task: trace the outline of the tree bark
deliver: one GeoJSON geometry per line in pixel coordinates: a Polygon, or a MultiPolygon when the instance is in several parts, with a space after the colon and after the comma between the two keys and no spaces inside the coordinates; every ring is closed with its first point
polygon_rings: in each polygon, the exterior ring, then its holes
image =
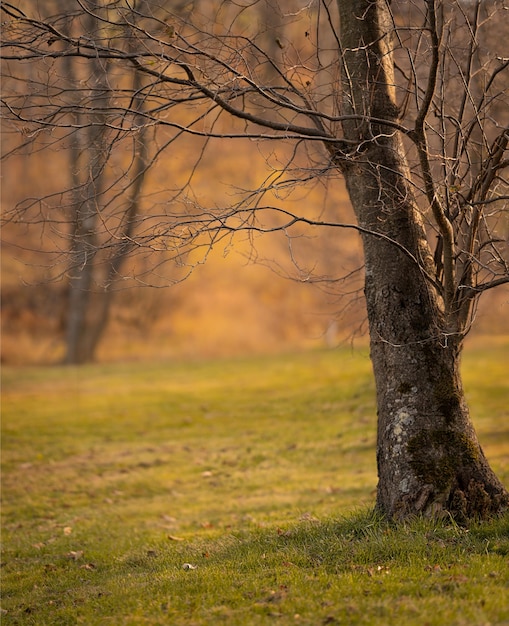
{"type": "Polygon", "coordinates": [[[388,517],[401,519],[414,515],[452,515],[459,520],[496,514],[509,506],[509,495],[489,466],[477,439],[465,400],[460,377],[461,334],[455,331],[454,312],[446,309],[443,296],[434,279],[434,267],[421,216],[414,198],[401,135],[384,122],[397,122],[393,69],[390,13],[385,0],[338,0],[342,53],[343,113],[358,118],[343,123],[345,138],[356,143],[355,156],[347,159],[336,157],[345,178],[359,226],[378,235],[364,234],[365,270],[365,292],[370,332],[371,357],[376,381],[378,417],[377,458],[378,472],[377,509],[388,517]]]}

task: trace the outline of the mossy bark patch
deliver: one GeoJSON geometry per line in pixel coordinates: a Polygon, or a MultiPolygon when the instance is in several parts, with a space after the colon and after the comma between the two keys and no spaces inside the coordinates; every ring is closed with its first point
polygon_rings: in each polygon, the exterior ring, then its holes
{"type": "Polygon", "coordinates": [[[456,479],[462,467],[476,462],[479,458],[480,452],[477,444],[465,434],[450,430],[443,429],[441,430],[424,430],[410,439],[408,443],[408,449],[410,464],[416,475],[426,484],[432,485],[440,491],[447,489],[456,479]]]}
{"type": "Polygon", "coordinates": [[[499,487],[486,463],[484,455],[476,439],[470,438],[467,434],[451,430],[425,430],[411,438],[408,443],[409,462],[416,476],[426,488],[426,496],[420,509],[438,512],[446,509],[460,524],[471,518],[483,519],[506,510],[509,504],[509,496],[503,487],[499,487]]]}

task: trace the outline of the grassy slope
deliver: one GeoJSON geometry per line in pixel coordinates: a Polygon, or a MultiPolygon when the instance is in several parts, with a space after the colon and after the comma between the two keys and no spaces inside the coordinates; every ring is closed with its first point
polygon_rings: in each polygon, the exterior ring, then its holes
{"type": "MultiPolygon", "coordinates": [[[[496,624],[509,623],[509,518],[469,529],[419,522],[397,529],[369,516],[376,482],[373,385],[367,354],[345,351],[179,364],[134,364],[63,369],[3,369],[3,547],[2,566],[3,624],[270,624],[496,624]],[[184,562],[197,567],[185,570],[184,562]]],[[[484,349],[475,345],[465,357],[465,383],[479,435],[495,471],[509,485],[507,344],[484,349]]]]}

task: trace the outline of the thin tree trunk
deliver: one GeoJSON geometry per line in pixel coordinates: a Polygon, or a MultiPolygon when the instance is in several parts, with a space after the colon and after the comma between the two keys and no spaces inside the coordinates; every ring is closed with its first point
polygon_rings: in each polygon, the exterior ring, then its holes
{"type": "MultiPolygon", "coordinates": [[[[91,360],[90,344],[88,333],[95,267],[94,262],[98,249],[97,226],[100,210],[99,205],[103,191],[106,159],[105,154],[105,138],[104,113],[107,109],[110,97],[107,62],[99,59],[93,59],[85,66],[75,66],[70,56],[66,63],[67,78],[71,87],[77,89],[75,97],[78,101],[83,96],[79,87],[83,72],[91,72],[95,80],[93,97],[94,106],[86,121],[84,114],[78,114],[80,123],[87,121],[89,125],[79,130],[71,148],[71,174],[74,194],[70,255],[72,264],[69,273],[69,294],[66,335],[66,351],[64,359],[65,364],[79,364],[91,360]]],[[[98,29],[93,16],[88,16],[86,31],[93,33],[98,29]]]]}
{"type": "Polygon", "coordinates": [[[95,355],[98,345],[107,327],[109,321],[113,299],[113,288],[118,279],[123,265],[132,248],[132,241],[136,218],[140,211],[141,195],[147,167],[148,147],[147,128],[143,114],[144,107],[143,86],[143,74],[133,71],[132,93],[136,94],[133,104],[133,108],[136,112],[133,122],[139,129],[133,136],[133,163],[130,169],[130,179],[129,188],[126,193],[128,204],[122,218],[122,223],[117,236],[118,240],[108,264],[103,291],[97,294],[97,300],[94,317],[90,321],[86,334],[86,352],[88,360],[92,360],[95,355]]]}
{"type": "Polygon", "coordinates": [[[133,172],[133,182],[130,192],[129,205],[124,216],[124,222],[119,237],[120,241],[117,245],[114,255],[110,260],[104,290],[98,296],[97,308],[94,319],[87,330],[87,352],[90,360],[94,357],[98,345],[104,333],[109,321],[113,296],[113,287],[119,277],[122,266],[132,247],[132,239],[136,216],[139,212],[139,208],[146,166],[147,145],[145,140],[147,134],[145,129],[141,129],[135,143],[137,147],[133,172]]]}
{"type": "Polygon", "coordinates": [[[378,473],[377,508],[390,518],[403,518],[417,514],[451,514],[458,519],[487,516],[502,511],[509,503],[508,494],[487,463],[471,423],[460,379],[461,336],[449,330],[454,328],[442,297],[433,281],[434,269],[420,214],[413,196],[404,150],[398,133],[382,123],[374,124],[369,118],[391,121],[396,119],[390,33],[391,23],[385,0],[338,0],[343,58],[343,113],[362,116],[344,124],[345,139],[356,141],[359,148],[354,159],[338,162],[344,174],[352,203],[360,226],[381,236],[364,235],[365,269],[365,293],[370,331],[371,356],[377,388],[378,425],[377,452],[378,473]]]}
{"type": "Polygon", "coordinates": [[[71,252],[72,266],[70,270],[66,353],[65,362],[69,364],[83,363],[90,359],[87,343],[87,323],[90,306],[94,269],[94,259],[97,252],[97,225],[99,209],[97,204],[101,194],[104,171],[103,147],[102,142],[104,134],[99,125],[90,129],[87,149],[89,161],[87,164],[88,180],[78,188],[74,212],[71,252]]]}

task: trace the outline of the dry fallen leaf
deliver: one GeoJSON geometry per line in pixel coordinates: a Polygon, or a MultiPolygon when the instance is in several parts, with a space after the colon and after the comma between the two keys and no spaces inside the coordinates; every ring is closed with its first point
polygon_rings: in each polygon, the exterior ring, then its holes
{"type": "Polygon", "coordinates": [[[178,541],[176,542],[184,541],[184,538],[179,537],[177,536],[171,535],[167,535],[168,539],[172,541],[178,541]]]}
{"type": "Polygon", "coordinates": [[[84,551],[83,550],[80,550],[76,551],[70,551],[66,556],[71,559],[73,560],[77,560],[83,557],[84,553],[84,551]]]}

